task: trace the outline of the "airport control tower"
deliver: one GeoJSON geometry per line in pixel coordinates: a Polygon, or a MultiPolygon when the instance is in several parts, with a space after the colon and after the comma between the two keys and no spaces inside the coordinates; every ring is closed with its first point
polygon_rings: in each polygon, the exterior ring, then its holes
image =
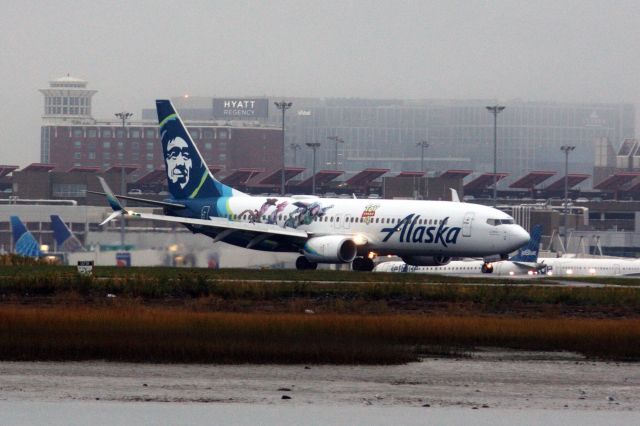
{"type": "Polygon", "coordinates": [[[44,107],[43,122],[50,124],[69,121],[79,124],[88,120],[92,120],[92,116],[91,101],[93,96],[97,91],[87,89],[87,81],[67,75],[49,82],[49,88],[39,90],[44,96],[44,107]]]}

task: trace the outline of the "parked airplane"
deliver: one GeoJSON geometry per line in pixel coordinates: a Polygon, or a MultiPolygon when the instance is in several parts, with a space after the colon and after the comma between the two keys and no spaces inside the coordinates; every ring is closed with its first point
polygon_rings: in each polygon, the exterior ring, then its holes
{"type": "Polygon", "coordinates": [[[375,269],[376,272],[393,272],[426,273],[449,275],[463,275],[487,273],[491,273],[495,275],[506,275],[510,276],[519,275],[532,275],[540,273],[540,266],[538,263],[538,255],[542,230],[542,225],[535,225],[532,230],[530,240],[518,250],[517,254],[507,260],[488,263],[482,260],[474,260],[470,259],[457,261],[452,261],[448,264],[443,266],[413,266],[401,261],[391,261],[378,264],[375,269]]]}
{"type": "Polygon", "coordinates": [[[69,228],[58,215],[50,215],[51,223],[57,247],[57,251],[62,252],[72,252],[87,251],[82,244],[69,228]]]}
{"type": "Polygon", "coordinates": [[[34,237],[27,229],[20,219],[16,216],[10,216],[10,220],[14,245],[14,252],[19,255],[24,256],[38,258],[42,255],[38,241],[34,237]]]}
{"type": "Polygon", "coordinates": [[[549,276],[623,276],[640,275],[640,259],[608,258],[574,258],[560,257],[558,258],[540,258],[539,261],[549,276]]]}
{"type": "Polygon", "coordinates": [[[104,224],[122,215],[147,219],[181,223],[193,232],[209,236],[215,242],[222,241],[249,249],[301,253],[296,262],[297,269],[315,269],[318,263],[352,263],[353,269],[371,271],[374,266],[369,253],[398,255],[411,265],[445,265],[454,257],[468,256],[503,258],[530,239],[528,233],[514,222],[512,217],[491,207],[458,202],[321,198],[314,196],[253,197],[223,184],[212,175],[171,102],[159,99],[156,103],[169,189],[172,198],[165,201],[156,201],[127,196],[114,196],[104,179],[100,178],[104,192],[114,212],[102,223],[104,224]],[[125,209],[119,202],[118,198],[139,201],[163,207],[164,215],[140,213],[125,209]]]}

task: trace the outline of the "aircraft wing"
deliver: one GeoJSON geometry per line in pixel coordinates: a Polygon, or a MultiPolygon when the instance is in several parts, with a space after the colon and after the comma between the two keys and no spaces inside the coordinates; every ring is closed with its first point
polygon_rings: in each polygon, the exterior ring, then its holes
{"type": "Polygon", "coordinates": [[[156,221],[162,221],[182,224],[193,231],[203,233],[212,237],[214,242],[223,241],[234,234],[240,233],[246,248],[251,248],[266,240],[270,240],[284,244],[296,244],[301,245],[310,237],[307,232],[292,228],[285,228],[272,224],[237,222],[224,218],[214,217],[206,219],[154,214],[150,213],[139,213],[132,210],[126,210],[118,200],[102,177],[98,177],[108,201],[113,210],[112,214],[100,224],[103,225],[120,216],[127,216],[156,221]]]}
{"type": "Polygon", "coordinates": [[[142,219],[162,221],[177,223],[199,227],[224,229],[253,232],[263,234],[281,235],[291,237],[308,238],[309,234],[304,231],[292,228],[283,228],[279,226],[270,224],[241,222],[237,222],[224,218],[212,217],[208,219],[198,219],[164,215],[140,213],[129,211],[126,215],[134,217],[138,217],[142,219]]]}

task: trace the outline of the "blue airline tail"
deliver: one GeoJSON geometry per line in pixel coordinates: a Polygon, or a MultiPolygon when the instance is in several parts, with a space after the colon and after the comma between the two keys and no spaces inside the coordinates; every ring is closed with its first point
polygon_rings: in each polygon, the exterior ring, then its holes
{"type": "Polygon", "coordinates": [[[538,224],[532,228],[530,235],[530,239],[528,243],[523,246],[518,250],[517,254],[509,259],[510,261],[535,263],[537,262],[540,245],[541,236],[542,232],[542,225],[538,224]]]}
{"type": "Polygon", "coordinates": [[[156,104],[163,152],[166,168],[169,191],[175,200],[218,198],[245,194],[223,184],[216,180],[211,173],[170,100],[156,100],[156,104]]]}
{"type": "Polygon", "coordinates": [[[20,219],[16,216],[10,216],[10,220],[12,231],[14,246],[14,252],[19,255],[30,257],[39,257],[42,255],[39,244],[34,237],[26,228],[20,219]]]}
{"type": "Polygon", "coordinates": [[[82,244],[58,215],[50,215],[51,222],[55,240],[57,245],[57,250],[64,252],[72,252],[85,251],[85,250],[82,244]]]}

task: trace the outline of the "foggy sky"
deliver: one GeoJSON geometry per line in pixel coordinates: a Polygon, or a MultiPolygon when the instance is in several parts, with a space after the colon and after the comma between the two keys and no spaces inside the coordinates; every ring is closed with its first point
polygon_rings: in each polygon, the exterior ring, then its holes
{"type": "Polygon", "coordinates": [[[508,104],[508,99],[592,102],[638,102],[640,98],[640,2],[636,1],[411,1],[147,1],[59,1],[5,1],[0,16],[0,38],[3,124],[0,143],[1,163],[23,165],[39,161],[40,127],[44,99],[37,89],[48,87],[48,81],[67,74],[89,80],[89,88],[100,91],[93,98],[94,118],[111,118],[114,112],[125,109],[140,117],[141,108],[154,108],[154,99],[182,95],[252,95],[329,97],[499,99],[508,104]]]}

